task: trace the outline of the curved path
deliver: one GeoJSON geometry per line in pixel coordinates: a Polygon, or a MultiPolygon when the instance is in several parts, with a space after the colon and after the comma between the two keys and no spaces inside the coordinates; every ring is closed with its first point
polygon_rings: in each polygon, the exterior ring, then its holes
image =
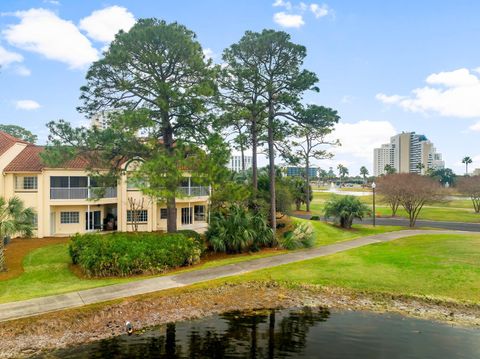
{"type": "Polygon", "coordinates": [[[406,237],[422,234],[447,234],[470,233],[466,232],[439,230],[403,230],[364,237],[306,250],[302,250],[280,255],[256,259],[239,263],[212,268],[198,270],[172,275],[164,276],[121,284],[112,285],[58,295],[50,296],[15,302],[0,304],[0,322],[43,314],[49,312],[67,309],[138,295],[174,288],[181,287],[216,279],[239,275],[253,271],[324,256],[375,243],[386,242],[406,237]]]}

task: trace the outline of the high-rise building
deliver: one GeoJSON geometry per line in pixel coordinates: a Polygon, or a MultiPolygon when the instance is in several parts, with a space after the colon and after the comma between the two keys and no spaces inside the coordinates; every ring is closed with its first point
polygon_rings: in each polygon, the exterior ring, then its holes
{"type": "Polygon", "coordinates": [[[433,169],[444,168],[444,162],[440,153],[437,153],[433,143],[427,139],[425,135],[416,134],[415,132],[405,132],[391,137],[389,144],[385,144],[378,148],[374,149],[374,175],[377,176],[384,174],[386,165],[390,165],[395,169],[397,173],[412,173],[425,174],[428,169],[433,169]]]}
{"type": "MultiPolygon", "coordinates": [[[[240,154],[235,154],[231,156],[229,166],[230,169],[235,172],[240,172],[243,170],[242,157],[240,154]]],[[[250,156],[244,155],[245,169],[246,170],[250,169],[252,166],[252,156],[250,156]]]]}
{"type": "MultiPolygon", "coordinates": [[[[305,176],[306,172],[306,168],[305,167],[291,166],[283,166],[284,173],[285,173],[287,177],[294,177],[305,176]]],[[[316,167],[309,167],[309,178],[314,178],[318,177],[318,168],[316,167]]]]}

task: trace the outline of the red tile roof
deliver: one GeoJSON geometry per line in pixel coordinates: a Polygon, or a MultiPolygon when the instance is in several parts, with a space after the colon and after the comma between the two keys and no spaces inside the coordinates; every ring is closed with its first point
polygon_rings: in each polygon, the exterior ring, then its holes
{"type": "Polygon", "coordinates": [[[29,142],[16,138],[6,132],[0,131],[0,155],[4,154],[7,150],[11,148],[15,143],[18,143],[29,144],[29,142]]]}
{"type": "MultiPolygon", "coordinates": [[[[5,167],[4,172],[40,172],[47,167],[42,161],[40,154],[44,151],[45,147],[43,146],[29,145],[21,152],[5,167]]],[[[86,169],[88,166],[88,161],[82,157],[78,157],[74,159],[69,161],[60,166],[56,166],[59,168],[72,169],[86,169]]]]}

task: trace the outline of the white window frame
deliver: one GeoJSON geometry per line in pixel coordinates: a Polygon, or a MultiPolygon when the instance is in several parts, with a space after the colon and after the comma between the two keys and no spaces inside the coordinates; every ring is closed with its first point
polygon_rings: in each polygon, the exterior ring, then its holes
{"type": "Polygon", "coordinates": [[[138,214],[138,218],[137,222],[140,223],[147,223],[148,221],[148,210],[144,209],[145,210],[127,210],[127,223],[133,223],[134,221],[132,217],[134,211],[135,212],[141,212],[138,214]]]}
{"type": "Polygon", "coordinates": [[[78,211],[64,211],[60,212],[60,223],[63,224],[79,224],[80,222],[80,215],[78,211]]]}
{"type": "Polygon", "coordinates": [[[15,190],[36,191],[38,190],[38,177],[35,175],[16,175],[15,178],[15,190]],[[30,188],[26,188],[26,180],[31,182],[29,186],[28,187],[30,188]]]}

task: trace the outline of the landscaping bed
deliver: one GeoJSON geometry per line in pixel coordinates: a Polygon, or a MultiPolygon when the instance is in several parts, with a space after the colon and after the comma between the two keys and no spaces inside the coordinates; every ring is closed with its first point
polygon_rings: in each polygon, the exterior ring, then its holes
{"type": "Polygon", "coordinates": [[[197,234],[185,233],[126,233],[118,232],[105,235],[93,234],[78,234],[73,236],[69,247],[69,251],[73,264],[78,264],[85,274],[92,277],[106,277],[115,276],[120,277],[143,274],[154,274],[163,273],[170,269],[193,264],[199,261],[203,248],[203,243],[197,234]]]}

